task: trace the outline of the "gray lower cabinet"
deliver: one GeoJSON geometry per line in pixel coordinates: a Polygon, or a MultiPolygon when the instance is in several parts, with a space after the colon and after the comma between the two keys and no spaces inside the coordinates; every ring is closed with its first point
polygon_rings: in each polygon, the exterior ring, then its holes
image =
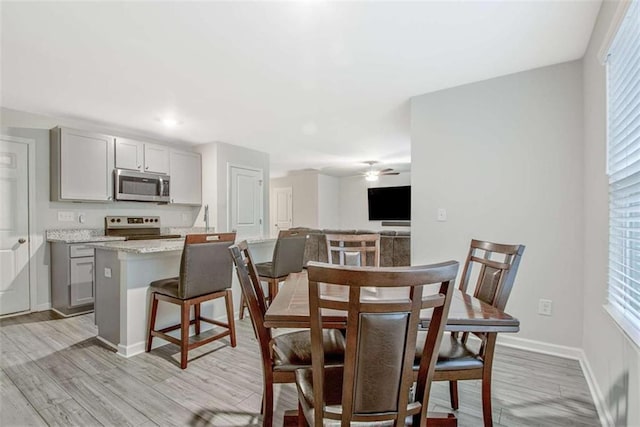
{"type": "Polygon", "coordinates": [[[51,244],[51,283],[52,307],[64,315],[70,315],[93,310],[95,290],[94,285],[94,272],[95,268],[94,249],[82,244],[73,244],[55,242],[51,244]]]}

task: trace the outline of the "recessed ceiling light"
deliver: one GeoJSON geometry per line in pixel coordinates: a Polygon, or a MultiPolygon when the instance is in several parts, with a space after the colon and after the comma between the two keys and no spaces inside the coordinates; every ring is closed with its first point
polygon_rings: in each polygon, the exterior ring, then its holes
{"type": "Polygon", "coordinates": [[[309,136],[316,134],[318,130],[318,126],[314,122],[310,121],[303,124],[301,129],[303,134],[309,136]]]}
{"type": "Polygon", "coordinates": [[[179,123],[177,119],[169,117],[162,119],[162,123],[167,127],[171,128],[176,127],[179,123]]]}

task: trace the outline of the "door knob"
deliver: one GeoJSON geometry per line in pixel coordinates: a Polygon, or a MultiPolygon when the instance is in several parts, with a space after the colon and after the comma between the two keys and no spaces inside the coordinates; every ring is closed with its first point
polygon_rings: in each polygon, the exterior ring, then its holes
{"type": "Polygon", "coordinates": [[[26,239],[22,238],[19,238],[18,241],[19,244],[23,244],[26,243],[26,239]]]}

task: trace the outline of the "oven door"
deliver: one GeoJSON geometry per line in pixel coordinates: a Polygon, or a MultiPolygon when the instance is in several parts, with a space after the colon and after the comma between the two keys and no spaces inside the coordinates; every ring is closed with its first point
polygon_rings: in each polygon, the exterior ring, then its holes
{"type": "Polygon", "coordinates": [[[115,199],[125,201],[143,201],[165,203],[169,202],[169,177],[165,175],[132,171],[120,169],[114,170],[115,180],[115,199]]]}

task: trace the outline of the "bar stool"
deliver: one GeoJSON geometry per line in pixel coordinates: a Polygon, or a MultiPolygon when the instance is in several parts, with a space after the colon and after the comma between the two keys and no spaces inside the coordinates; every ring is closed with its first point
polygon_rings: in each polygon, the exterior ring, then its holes
{"type": "MultiPolygon", "coordinates": [[[[255,264],[260,280],[268,282],[268,300],[271,301],[275,298],[279,288],[279,283],[285,280],[290,273],[302,271],[303,265],[305,247],[307,239],[307,235],[297,231],[285,230],[281,230],[278,236],[272,257],[272,261],[255,264]]],[[[243,294],[241,299],[239,319],[243,319],[244,314],[244,310],[247,306],[243,294]]]]}
{"type": "Polygon", "coordinates": [[[231,287],[233,262],[228,249],[235,242],[235,233],[219,233],[217,234],[192,234],[186,236],[181,261],[179,277],[158,280],[151,283],[151,303],[146,351],[151,351],[153,337],[160,337],[181,347],[181,368],[186,369],[188,351],[226,336],[230,336],[231,346],[236,347],[236,340],[231,287]],[[155,331],[156,316],[159,300],[179,305],[181,309],[181,323],[155,331]],[[225,298],[228,323],[202,317],[200,303],[223,297],[225,298]],[[189,326],[195,324],[195,334],[199,336],[201,321],[225,328],[223,332],[214,335],[205,339],[189,342],[189,326]],[[177,329],[181,330],[180,340],[166,333],[177,329]],[[194,319],[190,320],[190,307],[194,306],[194,319]]]}

